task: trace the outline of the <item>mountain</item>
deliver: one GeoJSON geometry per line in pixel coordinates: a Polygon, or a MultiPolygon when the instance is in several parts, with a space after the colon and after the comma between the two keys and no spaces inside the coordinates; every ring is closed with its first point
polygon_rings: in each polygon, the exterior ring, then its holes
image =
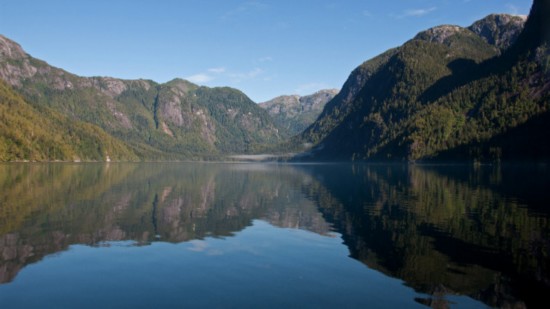
{"type": "Polygon", "coordinates": [[[259,103],[260,107],[264,108],[279,126],[287,130],[292,135],[299,134],[315,121],[322,111],[327,102],[333,99],[339,91],[336,89],[328,89],[326,90],[321,90],[313,94],[305,96],[291,95],[286,95],[280,96],[266,102],[259,103]]]}
{"type": "Polygon", "coordinates": [[[36,108],[25,102],[23,98],[1,80],[0,83],[0,161],[21,161],[25,160],[36,161],[49,160],[72,161],[105,161],[116,160],[122,161],[138,160],[138,156],[122,142],[112,137],[100,128],[91,124],[71,119],[48,108],[36,108]]]}
{"type": "Polygon", "coordinates": [[[473,23],[468,29],[483,38],[485,41],[503,51],[510,47],[517,39],[521,32],[524,24],[526,20],[526,16],[521,16],[501,14],[492,14],[483,19],[473,23]]]}
{"type": "MultiPolygon", "coordinates": [[[[550,104],[549,94],[550,84],[550,59],[546,41],[539,39],[547,36],[548,23],[540,12],[548,12],[546,1],[535,1],[529,19],[518,16],[502,15],[491,15],[466,28],[450,25],[439,26],[419,33],[415,38],[364,63],[352,72],[339,94],[327,104],[318,120],[293,141],[294,145],[315,145],[302,159],[327,160],[420,160],[444,158],[448,159],[491,160],[516,158],[519,152],[512,153],[504,151],[510,148],[509,141],[504,148],[506,134],[520,125],[532,127],[529,122],[547,112],[550,104]]],[[[527,130],[518,130],[513,134],[516,140],[521,139],[516,135],[527,130]]],[[[537,143],[549,143],[543,138],[537,143]]]]}
{"type": "Polygon", "coordinates": [[[184,80],[178,79],[162,84],[147,80],[125,80],[108,77],[81,77],[51,66],[45,62],[31,57],[16,43],[0,35],[0,78],[24,97],[27,102],[35,107],[46,107],[72,119],[94,124],[121,141],[126,142],[140,158],[149,160],[162,159],[206,158],[231,153],[244,153],[252,151],[256,145],[277,142],[282,138],[279,128],[265,111],[238,90],[230,88],[215,88],[201,87],[184,80]]]}

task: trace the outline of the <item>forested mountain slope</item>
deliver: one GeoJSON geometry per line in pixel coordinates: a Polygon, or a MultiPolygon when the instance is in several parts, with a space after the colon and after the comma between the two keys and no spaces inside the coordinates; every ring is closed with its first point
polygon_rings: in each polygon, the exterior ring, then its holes
{"type": "Polygon", "coordinates": [[[390,50],[364,63],[353,72],[341,91],[325,108],[319,119],[302,134],[295,144],[315,144],[307,159],[322,160],[419,160],[437,158],[445,153],[446,158],[475,159],[497,159],[510,156],[506,149],[492,143],[497,136],[504,136],[512,129],[547,112],[549,105],[549,61],[546,34],[548,23],[543,17],[548,5],[545,1],[535,1],[530,17],[522,31],[525,19],[519,16],[501,15],[491,15],[467,28],[448,25],[436,27],[420,33],[414,38],[398,48],[390,50]],[[453,149],[461,153],[458,157],[450,154],[453,149]]]}
{"type": "Polygon", "coordinates": [[[2,81],[0,81],[0,161],[22,161],[26,160],[33,161],[53,160],[68,161],[100,161],[119,160],[126,161],[139,159],[135,153],[122,142],[112,137],[100,128],[91,124],[69,118],[48,108],[36,108],[25,102],[23,98],[2,81]]]}
{"type": "Polygon", "coordinates": [[[108,77],[81,77],[51,66],[45,62],[31,57],[16,43],[0,35],[0,78],[10,85],[25,98],[28,103],[36,107],[47,107],[73,119],[97,125],[113,136],[127,143],[142,159],[175,159],[202,158],[231,153],[244,153],[252,151],[257,144],[274,143],[280,141],[282,133],[267,113],[240,91],[232,88],[216,88],[200,87],[187,81],[178,79],[162,84],[147,80],[124,80],[108,77]]]}

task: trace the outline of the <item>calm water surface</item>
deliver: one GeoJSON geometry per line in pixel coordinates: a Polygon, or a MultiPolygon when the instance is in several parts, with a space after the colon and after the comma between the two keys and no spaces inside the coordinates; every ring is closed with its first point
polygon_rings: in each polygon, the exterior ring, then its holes
{"type": "Polygon", "coordinates": [[[546,303],[550,285],[550,166],[481,166],[327,165],[226,164],[175,163],[148,164],[10,164],[0,165],[0,308],[49,308],[252,307],[345,307],[394,308],[431,306],[435,308],[534,307],[546,303]]]}

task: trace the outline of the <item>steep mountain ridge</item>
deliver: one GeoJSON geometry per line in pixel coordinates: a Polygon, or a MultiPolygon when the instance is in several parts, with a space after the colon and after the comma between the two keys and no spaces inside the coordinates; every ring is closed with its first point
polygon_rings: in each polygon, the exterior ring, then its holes
{"type": "Polygon", "coordinates": [[[365,62],[353,71],[344,84],[340,92],[332,100],[328,102],[317,120],[309,127],[305,131],[305,138],[300,139],[309,143],[316,143],[324,137],[353,110],[353,100],[365,85],[379,69],[382,66],[396,53],[397,49],[392,49],[365,62]]]}
{"type": "MultiPolygon", "coordinates": [[[[422,32],[406,43],[366,62],[353,72],[340,93],[325,108],[319,119],[294,141],[294,145],[312,144],[316,146],[307,154],[312,160],[416,160],[436,157],[444,151],[474,142],[482,143],[490,138],[522,123],[547,109],[548,99],[544,70],[544,61],[533,61],[533,57],[517,51],[519,46],[532,46],[532,42],[538,35],[530,35],[530,39],[523,39],[531,30],[522,31],[524,17],[504,15],[491,15],[466,28],[447,25],[435,27],[422,32]],[[369,64],[372,70],[362,69],[369,64]],[[340,96],[345,93],[349,94],[344,99],[340,96]],[[518,56],[512,59],[511,54],[518,56]]],[[[476,152],[469,148],[467,159],[481,159],[476,152]]],[[[545,60],[544,51],[528,49],[537,57],[545,60]]],[[[494,160],[501,157],[502,149],[494,149],[494,160]]],[[[539,17],[540,22],[534,24],[536,29],[546,29],[539,24],[545,20],[539,17]]],[[[536,3],[527,24],[533,19],[533,12],[537,12],[536,3]]]]}
{"type": "Polygon", "coordinates": [[[205,158],[230,153],[240,153],[252,151],[255,145],[278,142],[283,135],[278,126],[274,123],[266,112],[237,89],[201,87],[178,78],[162,85],[149,80],[125,80],[108,77],[81,77],[51,66],[45,62],[34,58],[24,52],[20,45],[0,35],[0,77],[25,97],[26,101],[36,106],[45,106],[72,118],[97,125],[113,136],[129,144],[140,157],[146,159],[163,159],[205,158]]]}
{"type": "Polygon", "coordinates": [[[315,121],[319,115],[323,110],[324,106],[340,92],[336,89],[327,89],[318,91],[313,94],[304,96],[294,95],[285,95],[274,98],[266,102],[259,103],[259,106],[267,110],[270,115],[279,126],[289,131],[289,135],[295,135],[300,133],[315,121]]]}

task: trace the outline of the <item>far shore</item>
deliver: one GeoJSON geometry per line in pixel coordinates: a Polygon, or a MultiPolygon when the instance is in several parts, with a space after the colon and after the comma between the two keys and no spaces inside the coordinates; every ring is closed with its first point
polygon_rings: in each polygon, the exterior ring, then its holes
{"type": "Polygon", "coordinates": [[[272,154],[260,154],[254,155],[242,154],[240,155],[235,155],[227,156],[229,159],[237,161],[263,162],[270,161],[279,161],[282,159],[287,160],[293,157],[296,154],[286,154],[282,155],[272,154]]]}

